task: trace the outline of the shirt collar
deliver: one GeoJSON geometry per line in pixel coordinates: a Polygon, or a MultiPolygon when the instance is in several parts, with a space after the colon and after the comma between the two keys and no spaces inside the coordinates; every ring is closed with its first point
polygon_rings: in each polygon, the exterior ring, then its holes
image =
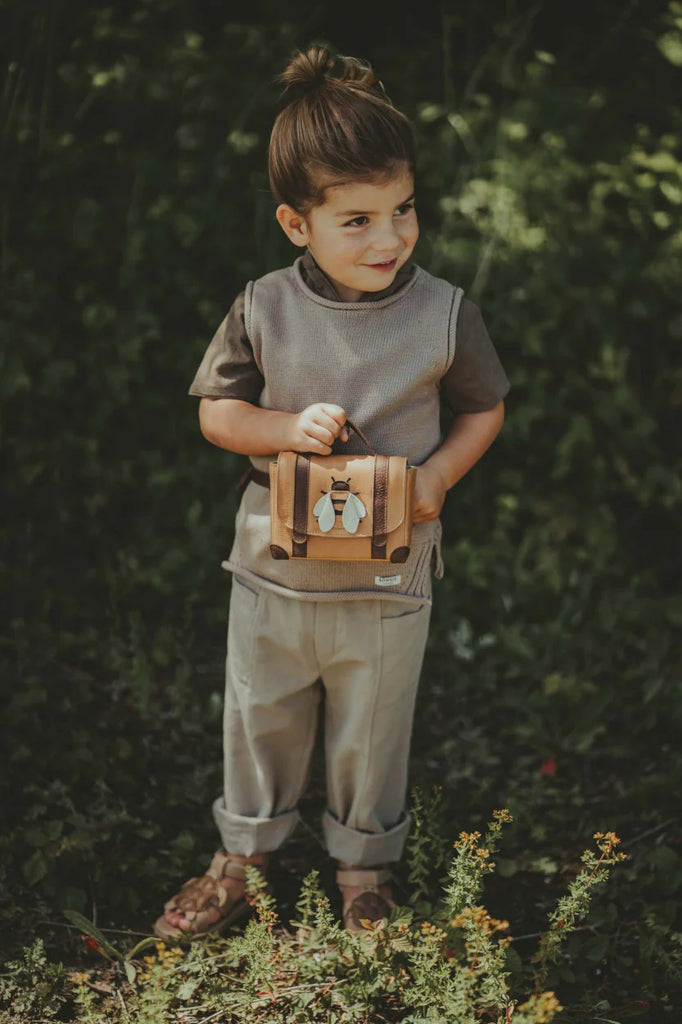
{"type": "MultiPolygon", "coordinates": [[[[327,275],[323,272],[315,260],[310,250],[306,249],[301,259],[300,268],[303,279],[309,288],[323,298],[333,301],[341,301],[340,297],[327,275]]],[[[414,270],[414,265],[411,257],[398,271],[392,283],[384,289],[376,292],[365,292],[359,297],[359,302],[370,302],[385,298],[391,295],[404,285],[410,278],[414,270]]]]}

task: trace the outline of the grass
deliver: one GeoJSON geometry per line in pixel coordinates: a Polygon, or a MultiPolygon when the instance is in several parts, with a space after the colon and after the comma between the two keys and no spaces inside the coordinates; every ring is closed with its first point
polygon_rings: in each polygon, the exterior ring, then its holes
{"type": "MultiPolygon", "coordinates": [[[[410,957],[423,950],[423,922],[436,929],[439,970],[446,941],[438,930],[462,912],[443,914],[448,865],[459,830],[483,831],[491,806],[508,804],[515,820],[507,825],[494,870],[481,876],[482,900],[463,899],[463,906],[485,906],[485,921],[512,922],[494,938],[511,938],[503,962],[512,998],[533,993],[540,974],[536,957],[551,914],[582,871],[579,853],[594,832],[619,832],[626,857],[586,915],[565,933],[557,958],[545,956],[542,991],[554,991],[573,1021],[661,1022],[681,1004],[682,948],[676,898],[682,881],[675,793],[664,785],[676,765],[672,731],[667,735],[660,708],[634,732],[629,702],[610,700],[603,714],[611,739],[584,739],[603,697],[592,689],[553,682],[538,689],[513,678],[506,688],[497,683],[500,650],[461,624],[444,647],[443,632],[451,633],[444,610],[436,614],[415,724],[412,768],[415,829],[397,879],[397,896],[410,915],[394,919],[386,936],[373,939],[377,965],[362,952],[364,986],[356,1020],[409,1020],[413,1009],[389,978],[406,969],[413,990],[419,973],[410,957]],[[403,942],[406,923],[411,946],[387,953],[393,974],[380,968],[386,942],[403,942]],[[426,798],[436,778],[442,783],[438,800],[426,798]],[[668,745],[668,760],[662,765],[658,752],[668,745]]],[[[2,840],[6,889],[2,908],[5,984],[6,1020],[25,1020],[56,1019],[124,1021],[130,1019],[202,1021],[221,1011],[227,1020],[279,1020],[258,987],[247,1017],[237,1001],[231,1009],[224,1000],[262,984],[272,966],[252,957],[265,932],[196,944],[188,954],[153,948],[131,953],[180,881],[206,865],[217,842],[208,809],[220,782],[220,647],[204,647],[193,674],[177,640],[156,660],[145,653],[143,631],[118,651],[117,673],[104,682],[84,666],[62,664],[48,679],[45,666],[34,666],[31,686],[14,694],[4,721],[14,727],[13,760],[26,781],[20,790],[5,778],[5,803],[11,817],[2,840]],[[102,956],[103,944],[63,917],[65,908],[83,914],[118,952],[102,956]],[[200,997],[184,999],[202,970],[210,972],[200,997]],[[55,718],[70,728],[54,729],[55,718]]],[[[288,989],[314,1003],[318,1019],[302,1003],[287,1020],[329,1020],[323,1012],[352,1012],[355,980],[341,1010],[332,1003],[349,980],[333,984],[345,956],[334,924],[340,909],[331,866],[316,828],[324,802],[321,752],[318,748],[311,783],[301,808],[305,822],[275,859],[271,877],[273,954],[280,1013],[291,1013],[288,989]],[[300,885],[312,869],[324,921],[304,944],[289,922],[300,918],[300,885]],[[309,970],[313,951],[321,970],[300,980],[301,963],[309,970]]],[[[554,924],[568,917],[562,909],[554,924]]]]}
{"type": "Polygon", "coordinates": [[[413,896],[407,905],[395,908],[388,921],[368,925],[360,936],[349,935],[340,924],[315,869],[305,877],[295,908],[295,919],[283,928],[274,897],[257,870],[249,868],[248,889],[255,913],[242,934],[202,940],[186,951],[145,937],[131,948],[119,948],[110,937],[74,911],[65,914],[82,934],[85,948],[102,961],[103,966],[68,970],[49,961],[39,938],[20,957],[7,964],[0,986],[7,1021],[67,1019],[89,1024],[95,1021],[183,1022],[193,1024],[219,1019],[237,1022],[395,1022],[459,1024],[481,1020],[527,1024],[548,1024],[561,1009],[558,998],[545,985],[567,939],[587,913],[594,887],[605,881],[612,866],[624,859],[614,834],[596,835],[597,850],[583,853],[582,866],[547,923],[531,963],[523,966],[512,948],[509,922],[494,918],[480,902],[484,879],[494,871],[492,856],[510,816],[507,811],[495,812],[486,834],[461,832],[452,852],[446,854],[443,837],[433,833],[439,791],[428,801],[415,793],[415,822],[408,859],[413,896]],[[431,889],[440,871],[440,900],[428,906],[419,898],[431,889]],[[443,853],[442,862],[429,856],[435,848],[443,853]]]}

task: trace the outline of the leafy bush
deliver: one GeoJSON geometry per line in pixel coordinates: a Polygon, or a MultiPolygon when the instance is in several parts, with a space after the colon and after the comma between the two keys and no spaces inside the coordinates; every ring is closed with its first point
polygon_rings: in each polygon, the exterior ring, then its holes
{"type": "MultiPolygon", "coordinates": [[[[682,877],[677,798],[682,779],[678,642],[680,470],[676,428],[680,409],[682,116],[677,105],[681,4],[595,5],[588,32],[572,12],[481,2],[431,17],[424,8],[407,13],[404,31],[362,40],[397,104],[415,119],[419,140],[420,263],[461,285],[480,305],[512,382],[504,431],[484,461],[448,496],[444,513],[446,577],[437,587],[431,636],[414,734],[413,777],[426,788],[439,777],[448,819],[479,822],[488,806],[508,805],[516,818],[498,874],[509,886],[489,880],[495,920],[514,918],[535,932],[531,910],[557,897],[576,837],[613,824],[631,856],[583,934],[570,935],[551,977],[564,1003],[610,1006],[607,1016],[663,1011],[679,1000],[682,877]]],[[[5,453],[0,565],[6,615],[1,639],[2,743],[10,764],[0,780],[2,921],[14,947],[31,946],[37,926],[60,954],[77,955],[49,921],[66,905],[110,925],[146,926],[179,878],[194,874],[214,842],[208,807],[220,784],[221,664],[226,598],[219,562],[230,542],[241,460],[202,443],[186,390],[208,340],[243,282],[291,259],[265,187],[264,151],[279,92],[273,78],[293,47],[329,34],[342,51],[359,52],[354,20],[333,5],[289,5],[286,23],[256,5],[252,23],[227,21],[221,6],[147,0],[135,5],[10,5],[6,13],[9,68],[3,95],[0,426],[5,453]]],[[[308,832],[282,853],[294,876],[322,855],[308,832]]],[[[409,881],[421,904],[429,904],[436,880],[423,874],[409,881]]],[[[305,811],[318,811],[321,785],[316,779],[305,811]]]]}
{"type": "Polygon", "coordinates": [[[6,962],[4,975],[0,977],[0,1006],[8,1011],[8,1020],[14,1021],[53,1020],[61,1017],[61,1008],[67,1001],[68,986],[66,973],[61,964],[55,965],[48,961],[42,939],[37,938],[30,947],[24,949],[21,959],[6,962]]]}
{"type": "MultiPolygon", "coordinates": [[[[495,868],[491,858],[509,813],[497,812],[484,840],[478,832],[461,834],[455,846],[442,899],[428,920],[418,920],[410,907],[395,908],[387,922],[368,923],[360,936],[350,935],[336,920],[315,870],[304,880],[290,931],[281,928],[273,899],[257,869],[248,867],[248,890],[257,913],[241,936],[195,944],[187,956],[179,949],[156,943],[156,951],[135,965],[135,958],[150,940],[143,940],[128,956],[118,953],[98,929],[70,914],[69,918],[84,926],[95,946],[113,967],[99,980],[96,972],[79,971],[71,975],[76,1007],[75,1022],[132,1019],[148,1024],[166,1021],[203,1021],[221,1013],[234,1022],[326,1022],[334,1021],[474,1024],[477,1020],[547,1024],[561,1008],[554,993],[542,990],[549,964],[557,959],[560,946],[588,909],[592,888],[607,878],[609,868],[623,857],[614,851],[619,840],[611,834],[596,836],[600,854],[584,853],[584,867],[561,900],[540,943],[528,996],[513,996],[507,954],[512,938],[503,936],[510,924],[492,917],[480,902],[484,877],[495,868]]],[[[27,953],[25,964],[10,964],[10,979],[0,987],[0,995],[11,1003],[25,974],[35,980],[35,951],[27,953]]],[[[412,837],[412,873],[423,875],[425,852],[436,838],[419,826],[412,837]]],[[[25,1021],[42,1015],[46,996],[38,987],[21,1005],[25,1021]]],[[[42,949],[38,956],[41,978],[47,976],[42,949]]],[[[54,977],[62,983],[63,971],[54,977]]]]}

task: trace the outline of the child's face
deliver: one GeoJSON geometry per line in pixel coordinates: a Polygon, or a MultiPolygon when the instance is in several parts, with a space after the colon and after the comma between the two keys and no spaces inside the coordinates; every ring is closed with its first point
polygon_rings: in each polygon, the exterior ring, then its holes
{"type": "Polygon", "coordinates": [[[374,183],[361,182],[329,187],[325,190],[324,204],[312,208],[304,218],[288,207],[280,206],[277,212],[278,219],[291,240],[300,245],[307,245],[319,266],[327,274],[343,301],[357,301],[362,293],[382,290],[392,283],[398,270],[411,256],[419,234],[418,222],[414,204],[414,184],[412,176],[406,169],[391,178],[374,183]]]}

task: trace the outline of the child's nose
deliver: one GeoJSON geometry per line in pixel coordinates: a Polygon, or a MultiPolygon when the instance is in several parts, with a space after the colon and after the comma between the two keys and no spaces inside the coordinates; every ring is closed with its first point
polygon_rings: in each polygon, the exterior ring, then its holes
{"type": "Polygon", "coordinates": [[[378,252],[384,252],[394,250],[399,243],[400,239],[397,231],[395,225],[392,223],[384,226],[378,226],[373,238],[373,248],[378,252]]]}

